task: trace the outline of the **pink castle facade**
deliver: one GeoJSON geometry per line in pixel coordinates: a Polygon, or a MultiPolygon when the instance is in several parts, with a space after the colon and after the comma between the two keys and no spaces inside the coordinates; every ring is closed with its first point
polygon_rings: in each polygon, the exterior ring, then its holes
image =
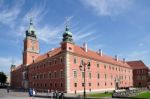
{"type": "Polygon", "coordinates": [[[31,21],[30,24],[29,28],[26,32],[26,36],[24,42],[23,63],[17,67],[13,66],[12,64],[11,71],[11,86],[15,88],[31,88],[48,90],[54,90],[61,91],[69,93],[78,93],[83,92],[84,84],[84,75],[85,77],[85,81],[86,81],[85,85],[86,89],[87,92],[91,92],[110,91],[114,90],[118,88],[127,88],[133,86],[133,75],[131,66],[128,65],[125,60],[119,60],[117,56],[114,58],[103,54],[101,50],[98,52],[93,51],[88,48],[86,44],[82,47],[79,46],[74,43],[72,37],[72,35],[67,26],[65,31],[63,34],[63,39],[61,43],[61,46],[50,51],[42,55],[39,54],[39,48],[38,39],[36,36],[35,31],[33,27],[33,23],[31,21]],[[81,70],[80,66],[86,65],[86,71],[85,73],[81,70]],[[88,64],[90,64],[90,67],[88,67],[88,64]]]}

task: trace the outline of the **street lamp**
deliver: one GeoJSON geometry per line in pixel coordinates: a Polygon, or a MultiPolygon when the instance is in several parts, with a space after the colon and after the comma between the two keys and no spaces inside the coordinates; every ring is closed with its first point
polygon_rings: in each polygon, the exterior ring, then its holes
{"type": "Polygon", "coordinates": [[[84,90],[83,95],[84,93],[84,99],[85,99],[86,95],[86,87],[85,86],[86,82],[85,78],[86,74],[86,69],[90,69],[91,64],[89,63],[91,62],[86,63],[82,61],[80,67],[79,65],[80,71],[83,71],[84,73],[84,90]]]}
{"type": "Polygon", "coordinates": [[[117,76],[115,79],[115,86],[116,88],[114,89],[118,89],[119,88],[120,78],[121,77],[118,78],[117,76]]]}

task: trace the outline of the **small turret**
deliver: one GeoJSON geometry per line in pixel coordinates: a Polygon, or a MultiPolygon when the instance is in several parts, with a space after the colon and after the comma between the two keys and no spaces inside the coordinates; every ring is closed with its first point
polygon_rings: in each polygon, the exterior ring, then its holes
{"type": "Polygon", "coordinates": [[[63,42],[66,42],[73,43],[72,34],[69,30],[68,26],[66,26],[65,32],[63,34],[63,42]]]}
{"type": "Polygon", "coordinates": [[[33,21],[32,18],[30,18],[30,22],[28,30],[26,30],[26,38],[28,36],[35,37],[36,39],[36,35],[35,30],[33,25],[33,21]]]}
{"type": "Polygon", "coordinates": [[[11,71],[14,71],[16,67],[16,66],[12,64],[11,67],[11,71]]]}

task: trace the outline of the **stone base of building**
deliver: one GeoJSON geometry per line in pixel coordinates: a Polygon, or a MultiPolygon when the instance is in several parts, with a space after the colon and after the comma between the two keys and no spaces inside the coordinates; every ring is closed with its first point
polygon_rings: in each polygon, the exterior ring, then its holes
{"type": "MultiPolygon", "coordinates": [[[[108,92],[112,92],[112,91],[116,89],[114,88],[106,88],[104,89],[95,89],[91,90],[93,89],[89,90],[86,90],[86,93],[97,93],[108,92]]],[[[79,93],[77,94],[83,93],[83,90],[77,90],[76,92],[74,91],[69,91],[66,93],[79,93]]]]}

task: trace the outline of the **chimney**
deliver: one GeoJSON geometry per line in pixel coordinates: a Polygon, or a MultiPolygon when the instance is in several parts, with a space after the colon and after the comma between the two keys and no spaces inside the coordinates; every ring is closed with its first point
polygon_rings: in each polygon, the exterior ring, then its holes
{"type": "Polygon", "coordinates": [[[115,60],[118,61],[118,57],[119,56],[115,55],[115,60]]]}
{"type": "Polygon", "coordinates": [[[102,49],[99,49],[99,55],[102,56],[102,49]]]}
{"type": "Polygon", "coordinates": [[[123,63],[127,62],[126,61],[124,57],[123,59],[123,63]]]}
{"type": "Polygon", "coordinates": [[[86,53],[87,51],[87,43],[85,43],[84,42],[83,47],[86,53]]]}

